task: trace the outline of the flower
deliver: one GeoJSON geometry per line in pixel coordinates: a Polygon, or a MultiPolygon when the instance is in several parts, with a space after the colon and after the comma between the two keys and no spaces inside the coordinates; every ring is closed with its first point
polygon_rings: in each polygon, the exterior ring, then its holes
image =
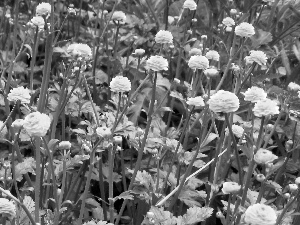
{"type": "Polygon", "coordinates": [[[135,50],[134,54],[138,56],[141,56],[145,54],[145,50],[143,49],[135,49],[135,50]]]}
{"type": "Polygon", "coordinates": [[[131,84],[130,80],[126,77],[121,76],[117,76],[113,78],[112,79],[110,83],[110,88],[112,92],[127,92],[131,90],[131,84]]]}
{"type": "Polygon", "coordinates": [[[267,95],[267,93],[261,88],[255,86],[251,86],[253,87],[247,89],[247,90],[244,94],[245,97],[244,98],[245,101],[249,101],[253,103],[257,102],[261,100],[266,99],[267,95]]]}
{"type": "Polygon", "coordinates": [[[171,24],[175,21],[175,18],[172,16],[168,16],[168,23],[171,24]]]}
{"type": "Polygon", "coordinates": [[[300,85],[297,84],[293,82],[290,82],[288,85],[288,89],[294,91],[299,91],[300,89],[300,85]]]}
{"type": "Polygon", "coordinates": [[[232,27],[226,27],[225,30],[227,32],[231,32],[232,31],[232,27]]]}
{"type": "MultiPolygon", "coordinates": [[[[233,133],[236,137],[241,138],[244,132],[244,128],[238,125],[233,124],[231,128],[233,133]]],[[[227,128],[225,130],[227,136],[229,133],[229,129],[227,128]]]]}
{"type": "Polygon", "coordinates": [[[244,220],[247,224],[256,225],[274,225],[276,224],[277,216],[275,210],[271,207],[267,205],[258,203],[255,204],[248,207],[244,214],[244,220]]]}
{"type": "Polygon", "coordinates": [[[246,64],[251,64],[255,62],[260,65],[263,66],[261,65],[266,65],[267,61],[268,58],[267,58],[266,54],[262,51],[257,51],[253,50],[251,51],[250,52],[250,56],[246,56],[245,58],[246,62],[246,64]]]}
{"type": "Polygon", "coordinates": [[[30,98],[31,98],[30,94],[29,89],[25,88],[21,86],[22,87],[13,88],[8,95],[7,99],[10,101],[15,102],[19,100],[22,104],[26,104],[30,103],[30,98]]]}
{"type": "Polygon", "coordinates": [[[257,174],[255,177],[257,181],[262,182],[265,180],[265,176],[262,174],[257,174]]]}
{"type": "Polygon", "coordinates": [[[254,107],[253,110],[255,116],[259,117],[271,115],[279,114],[279,107],[278,107],[276,102],[267,98],[256,102],[254,107]]]}
{"type": "Polygon", "coordinates": [[[223,19],[222,24],[223,24],[227,27],[230,27],[235,25],[235,21],[230,17],[227,17],[223,19]]]}
{"type": "Polygon", "coordinates": [[[0,130],[0,138],[3,138],[7,135],[8,131],[6,126],[5,126],[3,121],[0,121],[0,129],[1,129],[3,130],[0,130]],[[2,128],[3,126],[3,129],[2,128]]]}
{"type": "Polygon", "coordinates": [[[8,200],[9,199],[4,198],[0,198],[0,215],[4,216],[4,217],[6,216],[11,219],[15,218],[16,216],[16,208],[13,202],[8,200]]]}
{"type": "Polygon", "coordinates": [[[112,20],[119,21],[117,22],[125,23],[126,17],[125,13],[121,11],[115,11],[112,16],[112,20]]]}
{"type": "Polygon", "coordinates": [[[204,74],[208,77],[214,77],[218,75],[219,73],[219,71],[217,69],[213,68],[208,68],[210,69],[206,69],[204,72],[204,74]]]}
{"type": "Polygon", "coordinates": [[[72,146],[70,142],[68,141],[61,141],[58,146],[59,149],[64,150],[69,150],[71,147],[72,146]]]}
{"type": "Polygon", "coordinates": [[[189,59],[188,66],[192,69],[204,69],[204,70],[208,68],[209,67],[209,63],[208,59],[204,56],[198,55],[193,55],[192,57],[191,55],[190,61],[189,59]]]}
{"type": "Polygon", "coordinates": [[[205,105],[203,98],[200,96],[199,96],[192,98],[188,98],[187,102],[186,103],[191,106],[202,107],[205,105]]]}
{"type": "Polygon", "coordinates": [[[192,48],[189,52],[190,57],[191,56],[196,55],[202,55],[202,50],[197,48],[192,48]]]}
{"type": "Polygon", "coordinates": [[[237,26],[235,28],[235,33],[237,36],[244,37],[250,37],[254,35],[255,33],[254,27],[250,24],[246,22],[243,22],[241,23],[237,26]]]}
{"type": "Polygon", "coordinates": [[[112,133],[111,134],[111,129],[110,129],[105,126],[101,127],[98,127],[96,130],[97,135],[104,138],[110,137],[112,133]]]}
{"type": "Polygon", "coordinates": [[[51,5],[48,3],[43,2],[41,3],[38,5],[37,4],[36,11],[36,15],[39,16],[48,16],[51,12],[51,5]]]}
{"type": "Polygon", "coordinates": [[[161,56],[157,56],[158,55],[154,56],[151,56],[146,62],[146,64],[147,68],[157,72],[158,71],[164,70],[168,70],[168,63],[167,59],[166,59],[161,56]]]}
{"type": "Polygon", "coordinates": [[[300,185],[300,177],[297,177],[295,180],[295,184],[300,185]]]}
{"type": "Polygon", "coordinates": [[[235,9],[231,9],[230,12],[231,15],[236,15],[237,14],[237,10],[235,9]]]}
{"type": "Polygon", "coordinates": [[[218,52],[214,50],[210,50],[206,53],[205,57],[206,55],[206,58],[211,59],[215,61],[219,61],[220,56],[218,52]]]}
{"type": "Polygon", "coordinates": [[[91,58],[92,54],[92,50],[91,49],[87,44],[77,43],[72,43],[74,44],[70,44],[67,49],[67,53],[71,55],[73,57],[83,57],[88,59],[91,58]]]}
{"type": "Polygon", "coordinates": [[[25,121],[22,119],[16,119],[12,124],[11,126],[17,129],[18,129],[22,128],[25,121]]]}
{"type": "Polygon", "coordinates": [[[44,29],[45,24],[45,20],[40,16],[36,16],[32,18],[28,24],[30,26],[36,26],[40,29],[44,29]]]}
{"type": "Polygon", "coordinates": [[[298,185],[296,184],[289,184],[288,186],[290,191],[293,192],[297,190],[298,189],[298,185]]]}
{"type": "Polygon", "coordinates": [[[50,118],[48,115],[38,112],[32,112],[25,117],[23,126],[24,128],[30,136],[34,136],[41,137],[45,136],[50,126],[51,122],[50,118]]]}
{"type": "Polygon", "coordinates": [[[191,10],[196,10],[197,9],[197,5],[195,1],[193,0],[186,0],[183,5],[183,8],[187,8],[191,10]]]}
{"type": "Polygon", "coordinates": [[[161,30],[155,35],[155,39],[156,43],[162,44],[169,43],[173,43],[173,36],[171,32],[165,30],[161,30]]]}
{"type": "Polygon", "coordinates": [[[239,105],[239,100],[237,96],[233,93],[227,91],[221,90],[218,91],[218,92],[212,95],[208,102],[209,106],[210,109],[215,112],[223,112],[225,113],[234,112],[238,110],[240,103],[239,105]]]}
{"type": "Polygon", "coordinates": [[[254,159],[257,164],[266,164],[272,162],[276,159],[279,158],[270,151],[266,149],[260,148],[256,153],[254,156],[254,159]]]}
{"type": "Polygon", "coordinates": [[[224,182],[223,185],[222,191],[225,195],[226,194],[236,193],[240,191],[241,187],[238,183],[234,182],[224,182]]]}

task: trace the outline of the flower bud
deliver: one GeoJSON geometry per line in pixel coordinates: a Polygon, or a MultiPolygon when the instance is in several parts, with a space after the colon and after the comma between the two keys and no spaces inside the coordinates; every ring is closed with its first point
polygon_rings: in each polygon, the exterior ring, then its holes
{"type": "Polygon", "coordinates": [[[300,185],[300,177],[297,177],[295,180],[295,184],[300,185]]]}
{"type": "Polygon", "coordinates": [[[155,216],[153,212],[149,211],[148,213],[147,211],[147,217],[149,218],[153,218],[155,216]]]}
{"type": "Polygon", "coordinates": [[[257,174],[256,176],[256,180],[260,182],[263,182],[265,180],[265,176],[262,174],[257,174]]]}
{"type": "Polygon", "coordinates": [[[101,136],[99,137],[108,138],[111,134],[111,130],[109,128],[105,127],[98,127],[96,130],[97,135],[101,136]]]}
{"type": "Polygon", "coordinates": [[[225,30],[227,32],[231,32],[232,31],[232,27],[227,26],[225,30]]]}
{"type": "Polygon", "coordinates": [[[195,18],[191,20],[193,21],[192,22],[196,23],[197,21],[197,19],[195,18]]]}
{"type": "Polygon", "coordinates": [[[292,140],[288,140],[285,144],[286,151],[288,151],[288,152],[292,149],[293,145],[293,141],[292,140]]]}
{"type": "Polygon", "coordinates": [[[143,130],[140,128],[138,128],[136,134],[138,136],[140,136],[144,134],[144,130],[143,130]]]}
{"type": "Polygon", "coordinates": [[[224,214],[223,216],[222,212],[219,211],[216,213],[216,217],[219,218],[224,218],[224,214]]]}
{"type": "Polygon", "coordinates": [[[292,196],[288,193],[285,193],[283,196],[283,198],[288,199],[292,196]]]}
{"type": "Polygon", "coordinates": [[[188,30],[187,32],[188,34],[192,34],[192,30],[188,30]]]}
{"type": "Polygon", "coordinates": [[[207,40],[207,35],[201,35],[201,40],[207,40]]]}
{"type": "Polygon", "coordinates": [[[62,141],[61,143],[60,141],[58,148],[61,150],[69,150],[71,147],[71,143],[68,141],[62,141]]]}
{"type": "Polygon", "coordinates": [[[289,190],[292,192],[296,191],[298,189],[298,185],[296,184],[289,184],[288,187],[289,185],[289,190]]]}
{"type": "Polygon", "coordinates": [[[113,139],[114,143],[117,144],[122,144],[122,136],[114,136],[113,139]]]}
{"type": "Polygon", "coordinates": [[[236,15],[237,14],[237,10],[235,9],[231,9],[230,11],[230,15],[236,15]]]}

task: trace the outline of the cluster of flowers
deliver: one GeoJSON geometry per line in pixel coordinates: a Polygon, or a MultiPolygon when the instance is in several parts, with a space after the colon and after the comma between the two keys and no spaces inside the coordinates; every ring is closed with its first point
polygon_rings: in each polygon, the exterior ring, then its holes
{"type": "Polygon", "coordinates": [[[45,22],[48,17],[50,16],[51,12],[51,6],[49,3],[41,2],[36,8],[36,16],[33,17],[27,25],[34,28],[37,27],[41,30],[43,30],[45,26],[45,22]]]}

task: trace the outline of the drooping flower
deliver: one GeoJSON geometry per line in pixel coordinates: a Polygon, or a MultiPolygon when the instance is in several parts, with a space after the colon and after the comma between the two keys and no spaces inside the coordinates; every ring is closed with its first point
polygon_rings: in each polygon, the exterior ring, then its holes
{"type": "Polygon", "coordinates": [[[238,98],[234,93],[222,90],[219,90],[218,92],[212,95],[208,102],[209,106],[210,109],[215,112],[221,112],[228,113],[237,111],[239,107],[240,103],[238,98]]]}
{"type": "Polygon", "coordinates": [[[249,101],[253,103],[257,102],[261,100],[266,99],[267,95],[267,93],[261,88],[255,86],[251,86],[253,87],[247,89],[247,90],[244,94],[245,98],[244,96],[245,101],[249,101]]]}
{"type": "Polygon", "coordinates": [[[195,1],[193,0],[186,0],[183,5],[183,8],[186,8],[190,10],[196,10],[197,9],[197,5],[195,1]]]}
{"type": "Polygon", "coordinates": [[[44,29],[45,25],[45,20],[40,16],[37,16],[33,17],[30,21],[29,23],[28,21],[28,25],[33,27],[33,29],[35,25],[36,26],[40,29],[44,29]]]}
{"type": "MultiPolygon", "coordinates": [[[[238,125],[234,124],[233,124],[231,128],[233,133],[236,137],[241,138],[244,132],[244,128],[238,125]]],[[[229,129],[227,128],[225,129],[226,135],[229,135],[229,129]]]]}
{"type": "Polygon", "coordinates": [[[141,56],[145,54],[145,50],[143,49],[135,49],[134,54],[134,55],[141,56]]]}
{"type": "Polygon", "coordinates": [[[199,96],[192,98],[188,98],[188,99],[186,103],[191,106],[199,107],[203,107],[205,104],[203,98],[200,96],[199,96]]]}
{"type": "Polygon", "coordinates": [[[254,156],[254,159],[257,164],[266,164],[272,162],[278,158],[276,155],[275,155],[270,151],[266,149],[261,148],[261,149],[258,150],[254,156]]]}
{"type": "Polygon", "coordinates": [[[126,17],[125,13],[121,11],[115,11],[112,16],[112,20],[117,21],[121,23],[125,23],[126,17]]]}
{"type": "Polygon", "coordinates": [[[218,75],[219,73],[219,71],[217,69],[213,68],[208,68],[210,69],[206,69],[204,72],[204,74],[208,77],[214,77],[218,75]]]}
{"type": "Polygon", "coordinates": [[[106,127],[107,126],[102,126],[104,127],[98,127],[96,130],[97,135],[104,138],[110,137],[112,133],[111,134],[111,129],[106,127]]]}
{"type": "Polygon", "coordinates": [[[288,89],[294,91],[299,91],[300,89],[300,85],[296,84],[298,83],[290,82],[288,85],[288,89]]]}
{"type": "Polygon", "coordinates": [[[9,199],[4,198],[0,198],[0,215],[4,216],[4,217],[6,216],[10,219],[12,219],[16,217],[16,208],[13,202],[8,200],[9,199]]]}
{"type": "Polygon", "coordinates": [[[253,110],[254,115],[258,117],[266,116],[271,115],[279,114],[279,107],[278,107],[276,102],[267,98],[256,102],[254,107],[253,110]]]}
{"type": "Polygon", "coordinates": [[[156,43],[163,44],[172,44],[173,42],[173,36],[171,32],[165,30],[161,30],[156,34],[155,39],[156,43]]]}
{"type": "Polygon", "coordinates": [[[191,55],[190,61],[189,59],[188,66],[192,69],[202,69],[204,70],[208,68],[209,66],[209,61],[205,56],[197,55],[193,55],[192,57],[191,55]]]}
{"type": "Polygon", "coordinates": [[[113,78],[112,79],[110,83],[110,88],[112,92],[121,92],[121,93],[130,91],[131,89],[131,84],[130,80],[126,77],[121,76],[117,76],[113,78]]]}
{"type": "Polygon", "coordinates": [[[268,58],[267,58],[266,54],[262,51],[257,51],[253,50],[251,51],[250,52],[250,56],[246,56],[245,58],[246,62],[246,64],[251,64],[255,62],[260,65],[262,65],[260,66],[266,65],[267,61],[268,58]]]}
{"type": "Polygon", "coordinates": [[[244,220],[247,224],[256,225],[274,225],[276,224],[277,216],[275,210],[271,207],[267,205],[258,203],[255,204],[248,207],[244,214],[244,220]]]}
{"type": "Polygon", "coordinates": [[[223,24],[227,27],[231,27],[235,25],[235,21],[230,17],[227,17],[222,20],[222,24],[223,24]]]}
{"type": "Polygon", "coordinates": [[[25,88],[22,85],[21,87],[13,88],[10,92],[7,97],[8,100],[12,102],[15,102],[19,100],[22,104],[26,104],[30,103],[30,98],[31,98],[29,89],[25,88]]]}
{"type": "Polygon", "coordinates": [[[8,131],[6,126],[5,126],[3,127],[4,124],[4,122],[2,121],[0,121],[0,130],[2,127],[4,128],[0,131],[0,138],[3,138],[7,135],[8,131]]]}
{"type": "Polygon", "coordinates": [[[205,54],[207,55],[205,55],[207,59],[210,59],[215,61],[219,61],[220,56],[218,52],[214,50],[210,50],[205,54]]]}
{"type": "Polygon", "coordinates": [[[86,59],[90,59],[92,55],[92,51],[90,47],[86,44],[78,43],[72,43],[74,44],[70,44],[67,49],[67,53],[71,55],[71,56],[76,58],[77,57],[82,57],[86,59]]]}
{"type": "Polygon", "coordinates": [[[51,11],[51,5],[48,3],[43,2],[41,3],[38,5],[37,4],[36,11],[36,15],[39,16],[46,16],[50,15],[51,11]]]}
{"type": "Polygon", "coordinates": [[[234,182],[224,182],[223,185],[222,192],[225,194],[229,194],[236,193],[240,191],[241,187],[238,183],[234,182]]]}
{"type": "Polygon", "coordinates": [[[255,30],[253,26],[253,25],[250,24],[246,22],[242,22],[242,23],[235,27],[235,33],[237,36],[244,37],[250,37],[254,35],[255,34],[255,30]]]}
{"type": "Polygon", "coordinates": [[[50,118],[48,115],[38,112],[32,112],[25,117],[23,126],[24,128],[30,136],[42,137],[45,136],[50,126],[51,122],[50,118]]]}
{"type": "Polygon", "coordinates": [[[164,70],[168,70],[168,63],[167,59],[166,59],[161,56],[157,56],[157,55],[155,56],[151,56],[146,62],[146,66],[147,68],[157,72],[158,71],[164,70]]]}

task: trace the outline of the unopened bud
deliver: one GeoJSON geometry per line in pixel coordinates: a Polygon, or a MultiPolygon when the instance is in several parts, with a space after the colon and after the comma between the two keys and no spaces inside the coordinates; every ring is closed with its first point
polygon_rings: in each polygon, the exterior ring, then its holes
{"type": "Polygon", "coordinates": [[[265,180],[265,176],[262,174],[257,174],[256,176],[256,180],[260,182],[263,182],[265,180]]]}
{"type": "Polygon", "coordinates": [[[117,144],[122,144],[122,136],[114,136],[113,139],[114,143],[117,144]]]}

